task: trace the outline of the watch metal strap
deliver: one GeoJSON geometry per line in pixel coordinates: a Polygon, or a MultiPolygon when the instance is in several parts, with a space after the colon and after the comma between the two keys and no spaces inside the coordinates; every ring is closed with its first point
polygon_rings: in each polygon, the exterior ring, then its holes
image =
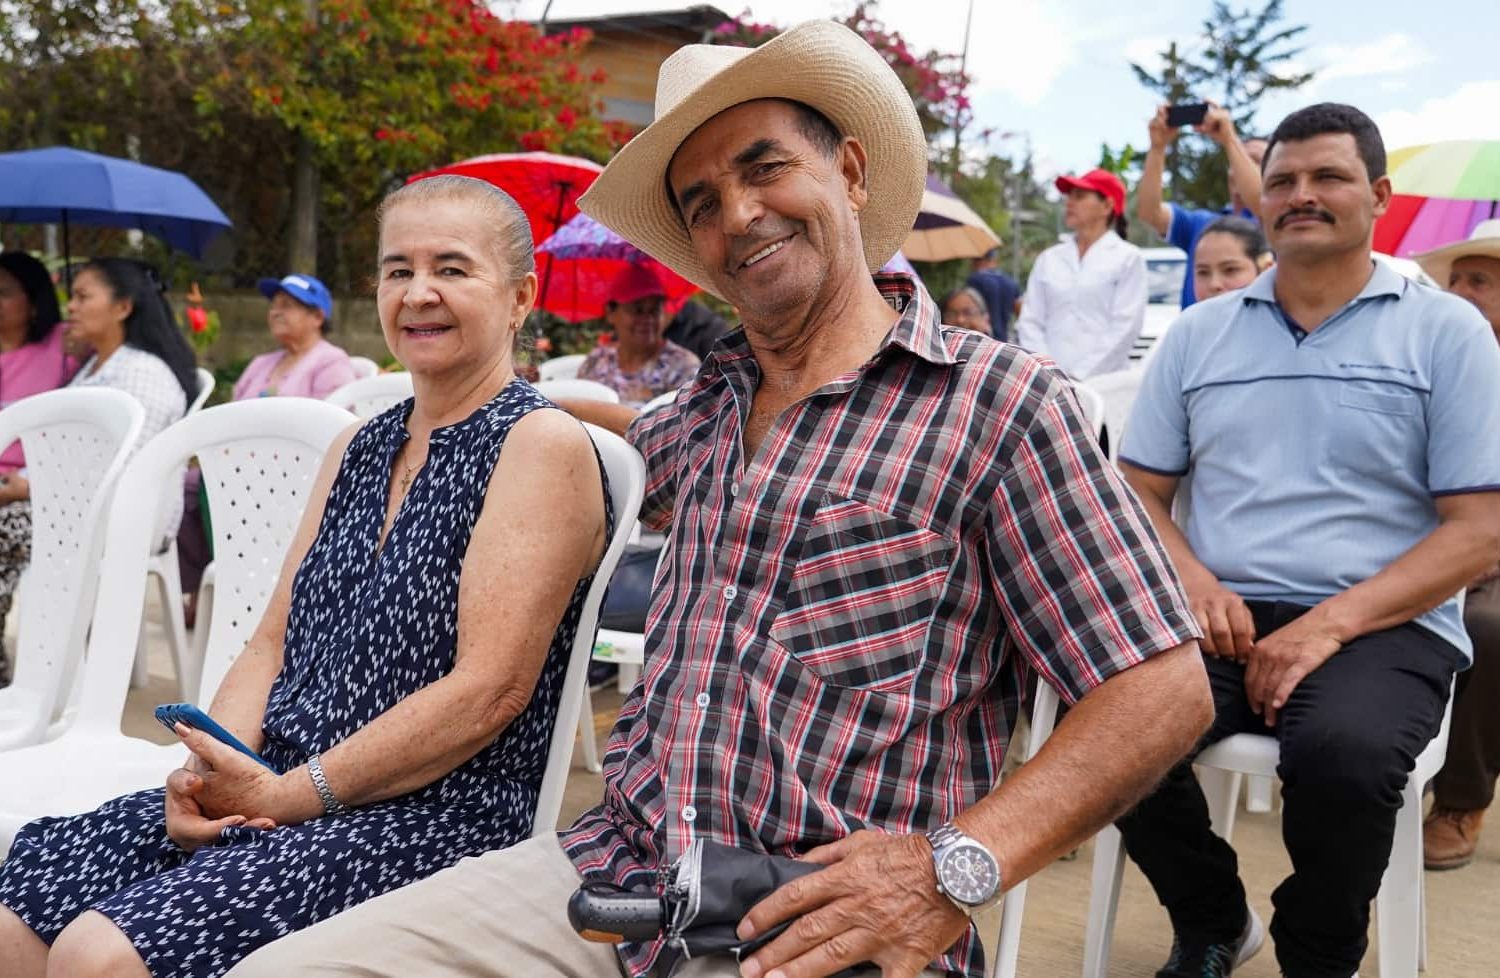
{"type": "Polygon", "coordinates": [[[310,757],[307,765],[311,779],[323,805],[325,815],[336,814],[347,810],[347,806],[338,800],[334,794],[328,782],[321,765],[319,754],[315,754],[310,757]]]}
{"type": "Polygon", "coordinates": [[[961,840],[965,836],[950,822],[929,831],[925,834],[935,854],[941,848],[961,840]]]}

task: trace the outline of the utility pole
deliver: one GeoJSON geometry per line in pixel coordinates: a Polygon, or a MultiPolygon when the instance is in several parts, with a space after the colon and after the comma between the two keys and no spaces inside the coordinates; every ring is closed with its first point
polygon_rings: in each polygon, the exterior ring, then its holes
{"type": "MultiPolygon", "coordinates": [[[[949,181],[951,186],[957,176],[961,159],[961,144],[964,121],[961,114],[955,116],[954,123],[954,143],[950,166],[949,181]]],[[[960,58],[960,75],[965,74],[972,22],[973,0],[969,0],[967,11],[963,45],[960,58]]]]}

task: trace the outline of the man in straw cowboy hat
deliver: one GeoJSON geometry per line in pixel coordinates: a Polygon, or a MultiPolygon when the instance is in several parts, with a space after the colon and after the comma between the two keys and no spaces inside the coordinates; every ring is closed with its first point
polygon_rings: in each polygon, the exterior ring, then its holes
{"type": "Polygon", "coordinates": [[[1063,377],[1037,358],[968,330],[940,326],[931,299],[908,278],[872,279],[913,225],[924,183],[926,145],[910,97],[882,58],[847,28],[823,21],[794,28],[756,50],[691,45],[661,67],[655,122],[619,152],[580,206],[685,277],[731,301],[743,317],[672,405],[641,416],[615,406],[613,417],[647,460],[643,522],[672,534],[650,614],[645,674],[624,705],[605,759],[605,801],[564,832],[470,861],[250,960],[235,976],[288,974],[647,975],[661,944],[589,945],[570,932],[561,910],[583,877],[651,891],[659,871],[697,839],[826,863],[826,868],[771,895],[741,920],[739,938],[752,939],[797,914],[800,920],[742,963],[726,956],[690,960],[681,975],[806,978],[873,961],[859,974],[982,976],[985,961],[969,916],[1077,844],[1146,789],[1198,737],[1210,715],[1195,622],[1145,517],[1098,450],[1063,377]],[[1036,760],[995,789],[1024,677],[1033,668],[1075,706],[1036,760]]]}
{"type": "MultiPolygon", "coordinates": [[[[1427,869],[1455,869],[1466,865],[1474,859],[1482,821],[1495,796],[1496,783],[1500,773],[1500,665],[1500,567],[1490,567],[1467,588],[1463,625],[1474,644],[1472,668],[1460,675],[1456,687],[1448,749],[1444,766],[1433,782],[1434,806],[1424,825],[1424,856],[1427,869]]],[[[1492,219],[1478,223],[1468,239],[1413,257],[1439,284],[1476,306],[1500,339],[1500,220],[1492,219]]]]}

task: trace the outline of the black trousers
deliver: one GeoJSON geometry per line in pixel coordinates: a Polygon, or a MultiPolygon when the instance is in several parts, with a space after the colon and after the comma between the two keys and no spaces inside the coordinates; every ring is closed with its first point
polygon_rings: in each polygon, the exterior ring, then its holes
{"type": "MultiPolygon", "coordinates": [[[[1199,749],[1237,732],[1274,733],[1282,744],[1278,774],[1283,783],[1283,837],[1294,871],[1271,895],[1275,913],[1270,927],[1281,969],[1290,978],[1350,978],[1366,951],[1370,908],[1389,858],[1403,787],[1419,753],[1437,733],[1460,655],[1457,649],[1424,627],[1409,624],[1355,639],[1299,684],[1270,731],[1250,707],[1243,687],[1244,667],[1230,660],[1205,657],[1217,714],[1199,749]]],[[[1246,898],[1233,849],[1212,832],[1205,798],[1186,760],[1171,772],[1157,790],[1118,822],[1126,851],[1146,875],[1180,936],[1191,941],[1233,941],[1243,927],[1246,898]]],[[[1249,602],[1258,635],[1265,636],[1308,609],[1284,603],[1249,602]]]]}

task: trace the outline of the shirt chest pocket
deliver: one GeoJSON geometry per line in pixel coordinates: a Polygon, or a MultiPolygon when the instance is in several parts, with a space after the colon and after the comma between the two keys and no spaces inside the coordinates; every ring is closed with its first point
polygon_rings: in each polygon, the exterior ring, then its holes
{"type": "Polygon", "coordinates": [[[1339,393],[1336,421],[1329,429],[1331,455],[1341,468],[1373,478],[1388,478],[1394,474],[1409,475],[1413,465],[1424,465],[1425,419],[1423,399],[1417,392],[1392,385],[1356,381],[1345,384],[1339,393]]]}
{"type": "Polygon", "coordinates": [[[771,626],[770,637],[829,684],[854,688],[897,689],[909,683],[921,659],[922,651],[957,545],[941,535],[852,500],[828,498],[815,514],[792,572],[783,607],[771,626]]]}

